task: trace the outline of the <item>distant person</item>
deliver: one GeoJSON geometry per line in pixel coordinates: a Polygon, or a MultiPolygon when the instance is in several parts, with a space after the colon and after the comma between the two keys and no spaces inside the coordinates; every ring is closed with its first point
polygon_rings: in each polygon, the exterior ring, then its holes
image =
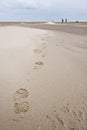
{"type": "Polygon", "coordinates": [[[79,21],[76,21],[77,24],[79,21]]]}
{"type": "Polygon", "coordinates": [[[65,22],[67,22],[67,19],[65,19],[65,22]]]}
{"type": "Polygon", "coordinates": [[[64,22],[63,18],[62,20],[62,24],[64,22]]]}

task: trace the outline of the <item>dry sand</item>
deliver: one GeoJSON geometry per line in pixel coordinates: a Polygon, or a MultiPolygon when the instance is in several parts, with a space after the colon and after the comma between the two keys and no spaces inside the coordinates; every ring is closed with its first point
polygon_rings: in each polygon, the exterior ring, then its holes
{"type": "MultiPolygon", "coordinates": [[[[0,29],[0,130],[87,130],[87,35],[86,33],[82,35],[78,33],[67,33],[67,28],[64,32],[56,30],[57,31],[53,31],[55,27],[52,26],[52,30],[49,29],[49,24],[47,30],[35,29],[26,27],[10,26],[1,26],[0,29]]],[[[81,26],[82,30],[85,29],[81,26]]],[[[30,26],[33,27],[34,25],[30,26]]],[[[42,25],[47,26],[48,25],[42,25]]]]}
{"type": "Polygon", "coordinates": [[[45,22],[45,24],[51,25],[55,25],[56,23],[52,21],[48,21],[50,22],[45,22]]]}

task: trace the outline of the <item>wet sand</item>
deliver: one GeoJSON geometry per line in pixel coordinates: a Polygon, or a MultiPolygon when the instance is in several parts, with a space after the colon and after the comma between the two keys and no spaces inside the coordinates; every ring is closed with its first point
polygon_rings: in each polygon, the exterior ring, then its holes
{"type": "Polygon", "coordinates": [[[42,23],[0,23],[0,83],[0,130],[60,130],[87,130],[87,29],[86,25],[82,24],[76,25],[77,24],[67,25],[58,25],[53,25],[42,23]]]}

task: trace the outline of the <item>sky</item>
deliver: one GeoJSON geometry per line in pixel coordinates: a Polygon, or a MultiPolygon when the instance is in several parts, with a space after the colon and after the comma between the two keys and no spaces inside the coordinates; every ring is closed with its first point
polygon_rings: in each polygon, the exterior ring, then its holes
{"type": "Polygon", "coordinates": [[[62,18],[70,20],[87,20],[87,0],[0,0],[0,21],[45,21],[58,20],[58,21],[62,19],[62,18]]]}

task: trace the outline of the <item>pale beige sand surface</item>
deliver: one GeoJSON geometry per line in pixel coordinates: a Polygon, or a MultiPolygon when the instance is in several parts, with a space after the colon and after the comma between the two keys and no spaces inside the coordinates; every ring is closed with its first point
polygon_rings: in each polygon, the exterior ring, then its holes
{"type": "Polygon", "coordinates": [[[45,24],[51,25],[55,25],[57,23],[50,21],[49,22],[45,22],[45,24]]]}
{"type": "Polygon", "coordinates": [[[29,28],[25,27],[9,26],[2,26],[0,29],[0,130],[87,130],[87,36],[86,34],[82,36],[76,34],[50,30],[45,30],[29,28]]]}

